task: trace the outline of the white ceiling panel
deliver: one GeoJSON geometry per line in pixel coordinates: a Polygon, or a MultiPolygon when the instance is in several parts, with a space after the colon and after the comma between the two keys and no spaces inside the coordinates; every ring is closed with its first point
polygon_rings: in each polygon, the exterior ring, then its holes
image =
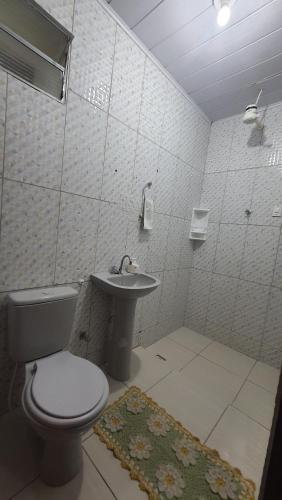
{"type": "Polygon", "coordinates": [[[134,28],[134,32],[146,45],[150,49],[194,19],[211,6],[212,0],[164,0],[151,14],[147,16],[134,28]]]}
{"type": "Polygon", "coordinates": [[[111,5],[111,6],[127,24],[131,28],[134,26],[140,21],[159,4],[163,1],[161,0],[111,0],[107,2],[111,5]]]}

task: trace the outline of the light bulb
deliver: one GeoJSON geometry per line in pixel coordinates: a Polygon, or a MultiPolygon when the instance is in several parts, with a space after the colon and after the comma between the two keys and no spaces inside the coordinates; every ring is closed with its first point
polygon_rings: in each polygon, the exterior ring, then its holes
{"type": "Polygon", "coordinates": [[[230,18],[231,12],[231,11],[228,5],[223,5],[218,12],[217,18],[217,22],[219,26],[225,26],[228,22],[230,18]]]}

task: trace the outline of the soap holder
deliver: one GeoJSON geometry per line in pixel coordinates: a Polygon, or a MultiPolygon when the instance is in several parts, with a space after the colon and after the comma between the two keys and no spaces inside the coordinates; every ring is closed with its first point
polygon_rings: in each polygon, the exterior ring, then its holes
{"type": "Polygon", "coordinates": [[[209,209],[195,208],[194,208],[193,207],[191,226],[189,235],[189,239],[194,240],[206,241],[207,236],[209,211],[209,209]]]}

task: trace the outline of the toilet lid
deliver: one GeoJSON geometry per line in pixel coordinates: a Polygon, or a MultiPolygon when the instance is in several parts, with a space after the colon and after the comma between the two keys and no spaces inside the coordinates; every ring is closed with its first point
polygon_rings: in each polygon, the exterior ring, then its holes
{"type": "Polygon", "coordinates": [[[99,403],[103,395],[105,388],[105,376],[99,368],[90,362],[86,360],[73,355],[66,351],[54,355],[37,361],[37,370],[32,381],[31,394],[35,404],[43,411],[52,416],[60,418],[73,418],[81,416],[93,410],[99,403]]]}

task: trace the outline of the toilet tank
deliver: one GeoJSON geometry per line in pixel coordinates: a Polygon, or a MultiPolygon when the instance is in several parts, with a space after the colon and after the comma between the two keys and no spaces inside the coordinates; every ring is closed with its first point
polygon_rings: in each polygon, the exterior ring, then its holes
{"type": "Polygon", "coordinates": [[[8,345],[10,355],[14,361],[23,362],[31,361],[54,353],[63,349],[66,345],[69,339],[73,323],[76,303],[78,292],[71,287],[51,287],[46,288],[27,290],[11,293],[8,296],[8,345]]]}

